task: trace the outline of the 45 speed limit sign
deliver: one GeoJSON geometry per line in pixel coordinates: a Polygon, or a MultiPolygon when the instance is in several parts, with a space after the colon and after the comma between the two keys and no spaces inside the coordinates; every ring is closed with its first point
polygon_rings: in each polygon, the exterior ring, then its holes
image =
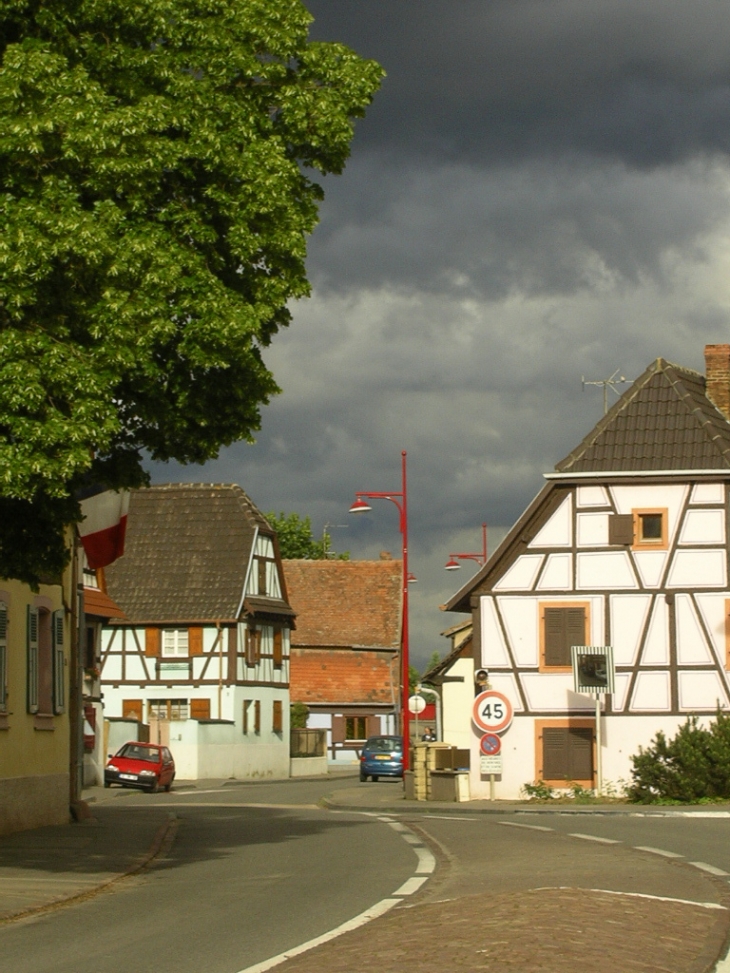
{"type": "Polygon", "coordinates": [[[511,723],[513,716],[513,708],[509,700],[501,693],[493,690],[489,690],[479,694],[474,700],[472,715],[474,724],[483,732],[499,733],[505,730],[511,723]]]}

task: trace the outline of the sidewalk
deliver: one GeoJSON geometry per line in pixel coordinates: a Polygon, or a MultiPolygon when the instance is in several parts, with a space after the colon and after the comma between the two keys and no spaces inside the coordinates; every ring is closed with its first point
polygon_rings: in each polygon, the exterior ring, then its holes
{"type": "Polygon", "coordinates": [[[176,821],[167,808],[125,809],[121,801],[119,806],[90,807],[91,817],[76,824],[54,826],[19,832],[0,838],[0,924],[30,913],[52,909],[63,903],[80,899],[140,869],[157,855],[174,833],[176,821]]]}

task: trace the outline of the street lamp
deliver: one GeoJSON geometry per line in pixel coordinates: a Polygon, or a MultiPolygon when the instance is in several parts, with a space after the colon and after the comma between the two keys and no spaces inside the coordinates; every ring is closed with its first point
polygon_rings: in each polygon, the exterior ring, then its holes
{"type": "Polygon", "coordinates": [[[457,560],[475,560],[480,567],[487,563],[487,523],[482,523],[482,551],[478,553],[449,553],[449,559],[445,565],[445,570],[453,571],[460,569],[461,566],[457,560]]]}
{"type": "Polygon", "coordinates": [[[403,761],[404,771],[409,769],[409,729],[410,715],[408,707],[409,685],[409,642],[408,613],[408,585],[417,579],[408,572],[407,494],[406,479],[406,451],[402,451],[402,484],[400,492],[380,492],[358,491],[354,502],[350,508],[350,513],[364,513],[373,509],[365,500],[376,499],[386,499],[394,503],[399,510],[399,527],[402,538],[402,616],[401,671],[401,723],[403,739],[403,761]]]}

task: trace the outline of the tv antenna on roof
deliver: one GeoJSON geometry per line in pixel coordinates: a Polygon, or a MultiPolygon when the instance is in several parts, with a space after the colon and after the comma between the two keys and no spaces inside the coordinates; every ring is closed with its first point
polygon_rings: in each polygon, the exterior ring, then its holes
{"type": "Polygon", "coordinates": [[[608,410],[608,391],[609,387],[619,398],[621,394],[615,386],[622,384],[633,384],[632,380],[627,380],[623,375],[619,376],[620,369],[616,369],[612,375],[606,379],[594,381],[587,381],[583,375],[581,380],[583,389],[588,385],[595,386],[599,386],[603,388],[603,392],[604,416],[608,410]]]}
{"type": "Polygon", "coordinates": [[[331,539],[330,528],[346,529],[350,525],[342,525],[326,522],[323,527],[323,534],[322,538],[323,548],[323,552],[326,558],[332,557],[336,556],[334,551],[331,551],[329,546],[331,539]]]}

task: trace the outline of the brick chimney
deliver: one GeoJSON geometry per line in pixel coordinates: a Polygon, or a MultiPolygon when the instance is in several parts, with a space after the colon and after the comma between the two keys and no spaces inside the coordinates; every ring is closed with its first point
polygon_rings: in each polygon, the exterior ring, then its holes
{"type": "Polygon", "coordinates": [[[730,420],[730,344],[705,345],[706,379],[706,394],[716,407],[730,420]]]}

